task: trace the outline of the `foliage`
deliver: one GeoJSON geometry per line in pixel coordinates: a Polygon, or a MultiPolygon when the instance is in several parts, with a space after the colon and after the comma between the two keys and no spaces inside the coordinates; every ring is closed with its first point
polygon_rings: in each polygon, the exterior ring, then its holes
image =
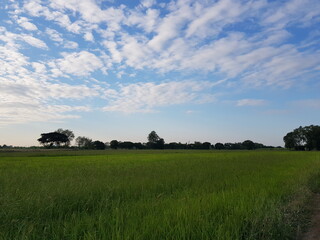
{"type": "Polygon", "coordinates": [[[134,147],[134,143],[129,141],[124,141],[126,142],[119,142],[119,143],[118,147],[122,149],[133,149],[134,147]]]}
{"type": "Polygon", "coordinates": [[[73,131],[66,129],[65,130],[61,128],[58,129],[54,132],[56,132],[66,135],[68,137],[68,141],[66,143],[67,146],[70,146],[71,141],[75,138],[75,136],[73,132],[73,131]]]}
{"type": "Polygon", "coordinates": [[[98,150],[102,150],[106,149],[106,145],[102,142],[97,140],[93,142],[93,148],[98,150]]]}
{"type": "Polygon", "coordinates": [[[220,143],[216,143],[215,145],[215,149],[220,150],[225,148],[224,144],[220,143]]]}
{"type": "Polygon", "coordinates": [[[147,146],[152,149],[164,149],[165,142],[163,138],[160,138],[156,132],[154,131],[153,131],[149,133],[148,137],[148,141],[147,146]]]}
{"type": "Polygon", "coordinates": [[[112,140],[110,143],[110,148],[115,149],[117,149],[119,144],[120,143],[116,140],[112,140]]]}
{"type": "Polygon", "coordinates": [[[249,140],[245,140],[242,144],[243,147],[248,150],[253,150],[255,147],[255,143],[253,141],[249,140]]]}
{"type": "Polygon", "coordinates": [[[50,132],[48,133],[42,133],[40,138],[37,140],[46,147],[50,147],[54,146],[59,147],[63,142],[66,146],[69,140],[67,136],[65,134],[56,132],[50,132]]]}
{"type": "Polygon", "coordinates": [[[76,143],[79,148],[89,149],[93,149],[94,147],[94,145],[92,139],[91,139],[87,137],[80,136],[76,138],[76,143]]]}
{"type": "Polygon", "coordinates": [[[160,138],[156,132],[155,131],[151,131],[148,136],[148,143],[152,143],[153,144],[158,143],[156,142],[160,140],[160,138]]]}
{"type": "Polygon", "coordinates": [[[290,149],[301,150],[320,150],[320,126],[315,125],[312,125],[304,127],[301,126],[286,134],[283,139],[285,143],[285,147],[290,149]]]}

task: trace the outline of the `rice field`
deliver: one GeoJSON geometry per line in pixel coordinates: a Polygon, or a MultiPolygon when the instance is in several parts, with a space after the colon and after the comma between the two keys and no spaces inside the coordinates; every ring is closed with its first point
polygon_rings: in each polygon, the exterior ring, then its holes
{"type": "Polygon", "coordinates": [[[264,151],[133,151],[108,151],[74,151],[0,152],[0,240],[51,240],[164,239],[215,239],[220,240],[255,239],[295,239],[305,227],[308,220],[307,204],[313,191],[320,190],[320,152],[264,151]]]}

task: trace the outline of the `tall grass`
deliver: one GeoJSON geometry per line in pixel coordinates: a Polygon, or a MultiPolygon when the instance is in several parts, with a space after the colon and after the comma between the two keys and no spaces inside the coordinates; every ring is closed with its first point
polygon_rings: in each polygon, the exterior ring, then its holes
{"type": "Polygon", "coordinates": [[[0,239],[8,240],[21,239],[57,240],[130,239],[259,239],[294,239],[297,231],[302,223],[299,219],[312,190],[318,189],[320,166],[320,152],[252,151],[227,152],[221,151],[103,151],[98,153],[94,152],[53,152],[48,156],[43,153],[1,153],[0,164],[0,239]]]}

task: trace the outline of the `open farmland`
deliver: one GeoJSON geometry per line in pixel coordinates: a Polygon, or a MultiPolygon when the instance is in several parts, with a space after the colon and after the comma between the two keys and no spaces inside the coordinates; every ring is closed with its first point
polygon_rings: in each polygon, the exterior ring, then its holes
{"type": "Polygon", "coordinates": [[[50,151],[28,152],[0,152],[0,239],[78,240],[83,239],[196,239],[294,239],[304,226],[306,214],[305,207],[313,191],[319,190],[320,168],[320,152],[259,151],[182,151],[50,151]]]}

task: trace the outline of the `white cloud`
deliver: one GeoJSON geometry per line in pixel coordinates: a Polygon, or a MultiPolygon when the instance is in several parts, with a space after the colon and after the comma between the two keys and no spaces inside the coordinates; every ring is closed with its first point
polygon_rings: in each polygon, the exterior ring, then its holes
{"type": "Polygon", "coordinates": [[[179,36],[182,28],[186,23],[188,21],[193,18],[193,12],[190,6],[188,1],[182,2],[182,1],[177,3],[174,7],[174,11],[171,12],[160,21],[156,30],[155,29],[156,34],[148,43],[149,47],[156,51],[162,51],[164,47],[166,47],[167,42],[172,39],[179,36]]]}
{"type": "Polygon", "coordinates": [[[92,53],[85,51],[80,51],[82,52],[69,53],[65,53],[63,54],[64,58],[56,60],[56,64],[61,71],[70,74],[78,76],[86,76],[98,69],[103,67],[103,63],[101,61],[97,56],[92,53]]]}
{"type": "Polygon", "coordinates": [[[81,112],[90,110],[89,106],[74,106],[55,103],[65,99],[81,100],[85,98],[98,96],[103,89],[79,84],[74,85],[66,84],[50,78],[47,73],[45,64],[40,62],[31,62],[28,57],[24,56],[15,45],[11,46],[11,41],[16,39],[17,35],[6,33],[8,45],[0,46],[0,114],[0,125],[6,125],[15,123],[19,123],[39,121],[55,121],[60,119],[77,118],[80,116],[72,112],[81,112]]]}
{"type": "Polygon", "coordinates": [[[53,21],[57,22],[59,25],[64,27],[68,29],[72,26],[71,22],[68,16],[62,12],[58,11],[51,10],[47,7],[42,5],[40,0],[26,0],[24,4],[23,8],[26,12],[32,16],[37,17],[45,17],[46,20],[53,21]]]}
{"type": "Polygon", "coordinates": [[[50,38],[50,39],[56,42],[60,45],[61,45],[65,48],[72,49],[78,48],[79,46],[77,42],[71,41],[64,38],[62,34],[56,30],[51,28],[46,28],[45,34],[46,33],[50,38]]]}
{"type": "Polygon", "coordinates": [[[155,0],[143,0],[141,3],[142,6],[148,8],[152,7],[156,2],[155,0]]]}
{"type": "Polygon", "coordinates": [[[13,102],[11,103],[0,103],[0,110],[1,114],[0,119],[0,126],[3,125],[24,123],[31,122],[42,122],[55,121],[59,120],[80,118],[80,116],[72,113],[75,112],[82,111],[89,111],[89,108],[85,106],[77,106],[73,107],[65,105],[50,105],[30,104],[26,104],[18,102],[13,102]]]}
{"type": "Polygon", "coordinates": [[[315,22],[319,20],[320,8],[320,2],[316,0],[293,0],[284,2],[284,4],[280,4],[276,3],[274,7],[268,9],[263,16],[263,23],[267,25],[272,25],[272,27],[281,29],[289,25],[293,25],[294,24],[304,26],[302,25],[307,25],[311,22],[315,22]]]}
{"type": "Polygon", "coordinates": [[[112,58],[114,62],[119,63],[122,61],[122,57],[120,52],[119,52],[117,48],[117,44],[113,41],[104,41],[103,44],[108,50],[111,54],[112,58]]]}
{"type": "Polygon", "coordinates": [[[145,12],[147,13],[142,12],[137,9],[136,10],[130,11],[128,18],[127,18],[125,23],[131,26],[137,25],[138,27],[143,29],[145,32],[149,33],[155,30],[159,20],[159,16],[160,12],[156,9],[149,9],[145,12]]]}
{"type": "MultiPolygon", "coordinates": [[[[168,82],[156,84],[152,82],[146,83],[131,84],[124,86],[120,86],[119,91],[113,93],[111,100],[107,106],[102,109],[105,111],[115,111],[127,113],[144,112],[154,112],[158,107],[189,103],[197,104],[203,100],[207,100],[208,94],[204,94],[204,92],[212,87],[213,83],[204,81],[200,82],[192,81],[183,81],[181,82],[168,82]]],[[[214,99],[212,95],[210,101],[214,99]]]]}
{"type": "Polygon", "coordinates": [[[38,30],[37,26],[29,21],[30,20],[24,17],[21,17],[17,19],[17,23],[22,27],[27,30],[31,31],[35,31],[38,30]]]}
{"type": "Polygon", "coordinates": [[[45,42],[39,39],[32,36],[32,35],[21,33],[23,34],[18,34],[7,31],[7,29],[3,27],[0,27],[0,33],[1,31],[0,40],[4,42],[5,42],[7,48],[13,48],[15,49],[21,47],[19,43],[17,42],[24,42],[34,47],[45,49],[49,49],[48,48],[45,42]]]}
{"type": "Polygon", "coordinates": [[[63,41],[62,35],[57,31],[54,29],[48,28],[47,27],[45,32],[53,41],[57,42],[62,43],[63,41]]]}
{"type": "Polygon", "coordinates": [[[45,42],[41,40],[30,35],[20,35],[20,39],[24,41],[32,46],[39,48],[46,49],[48,49],[48,47],[45,42]]]}
{"type": "MultiPolygon", "coordinates": [[[[320,9],[318,1],[314,0],[307,0],[307,5],[300,0],[270,3],[264,0],[239,2],[234,0],[204,1],[173,1],[161,8],[152,0],[142,1],[139,6],[133,9],[123,5],[116,7],[108,7],[101,9],[97,2],[89,0],[74,1],[52,0],[48,6],[41,1],[27,1],[24,5],[25,11],[33,16],[44,17],[49,21],[54,21],[69,31],[82,35],[85,40],[93,43],[100,37],[103,41],[96,41],[97,45],[102,42],[109,60],[103,62],[110,68],[119,66],[140,69],[148,68],[161,72],[180,71],[209,73],[224,77],[243,79],[245,83],[254,82],[254,86],[275,84],[283,86],[288,86],[292,79],[297,78],[303,71],[315,71],[319,62],[312,60],[310,65],[303,63],[299,71],[284,69],[284,63],[291,63],[286,66],[293,66],[304,57],[311,59],[319,57],[317,52],[302,53],[297,46],[290,46],[297,51],[291,56],[282,50],[290,48],[284,42],[294,36],[287,27],[297,23],[306,25],[319,19],[320,9]],[[271,66],[270,62],[278,60],[284,61],[282,66],[271,66]],[[75,16],[80,15],[71,22],[69,16],[75,16]],[[253,27],[254,35],[249,27],[253,27]]],[[[75,71],[60,67],[53,70],[58,77],[60,71],[73,74],[75,71]]],[[[65,41],[62,45],[66,48],[78,48],[78,43],[65,41]]],[[[57,34],[56,40],[61,42],[57,34]]],[[[88,74],[92,71],[84,71],[88,74]]]]}
{"type": "Polygon", "coordinates": [[[79,47],[78,43],[73,41],[65,41],[64,45],[62,46],[65,48],[71,49],[75,49],[79,47]]]}
{"type": "Polygon", "coordinates": [[[84,36],[84,39],[87,41],[94,42],[94,38],[92,33],[90,32],[86,32],[84,36]]]}
{"type": "Polygon", "coordinates": [[[242,100],[238,100],[236,104],[238,106],[262,106],[267,104],[268,102],[266,100],[258,99],[240,99],[242,100]]]}
{"type": "MultiPolygon", "coordinates": [[[[160,107],[175,104],[212,102],[215,98],[206,88],[210,89],[215,84],[199,80],[198,85],[195,81],[173,82],[155,82],[131,84],[127,82],[118,89],[100,89],[91,85],[92,74],[99,70],[106,75],[109,70],[124,81],[129,81],[124,77],[140,70],[154,71],[160,78],[167,78],[171,72],[196,79],[225,79],[221,82],[238,87],[276,86],[288,87],[314,79],[318,79],[320,57],[318,36],[309,38],[302,35],[295,39],[297,34],[291,29],[298,25],[301,32],[309,30],[305,27],[315,23],[320,19],[320,2],[316,0],[267,1],[263,0],[251,1],[222,0],[212,1],[202,1],[180,0],[158,5],[154,0],[142,0],[134,9],[128,6],[108,7],[101,8],[101,1],[85,0],[53,0],[48,2],[39,0],[27,0],[20,4],[15,4],[11,15],[18,27],[11,32],[0,26],[0,73],[2,88],[12,103],[17,101],[18,97],[28,103],[44,105],[46,96],[53,100],[65,98],[78,100],[87,97],[101,97],[102,92],[110,94],[109,103],[103,110],[108,111],[137,112],[153,111],[160,107]],[[45,32],[54,43],[44,54],[21,54],[30,46],[42,49],[48,49],[45,32]],[[83,85],[78,82],[78,76],[85,77],[89,86],[83,85]],[[76,52],[70,52],[70,49],[81,48],[76,52]],[[35,96],[36,103],[32,102],[31,95],[35,96]],[[26,30],[35,31],[31,36],[26,30]],[[62,51],[66,51],[62,56],[57,58],[62,51]],[[203,83],[207,88],[198,87],[203,83]],[[62,82],[71,81],[73,85],[62,82]],[[42,31],[44,25],[49,26],[42,31]]],[[[239,106],[259,106],[268,103],[260,99],[242,99],[235,103],[239,106]]],[[[98,79],[95,84],[102,86],[104,79],[98,79]]]]}
{"type": "Polygon", "coordinates": [[[36,62],[34,62],[33,61],[32,66],[35,70],[35,72],[40,73],[46,73],[46,66],[44,64],[36,62]]]}

